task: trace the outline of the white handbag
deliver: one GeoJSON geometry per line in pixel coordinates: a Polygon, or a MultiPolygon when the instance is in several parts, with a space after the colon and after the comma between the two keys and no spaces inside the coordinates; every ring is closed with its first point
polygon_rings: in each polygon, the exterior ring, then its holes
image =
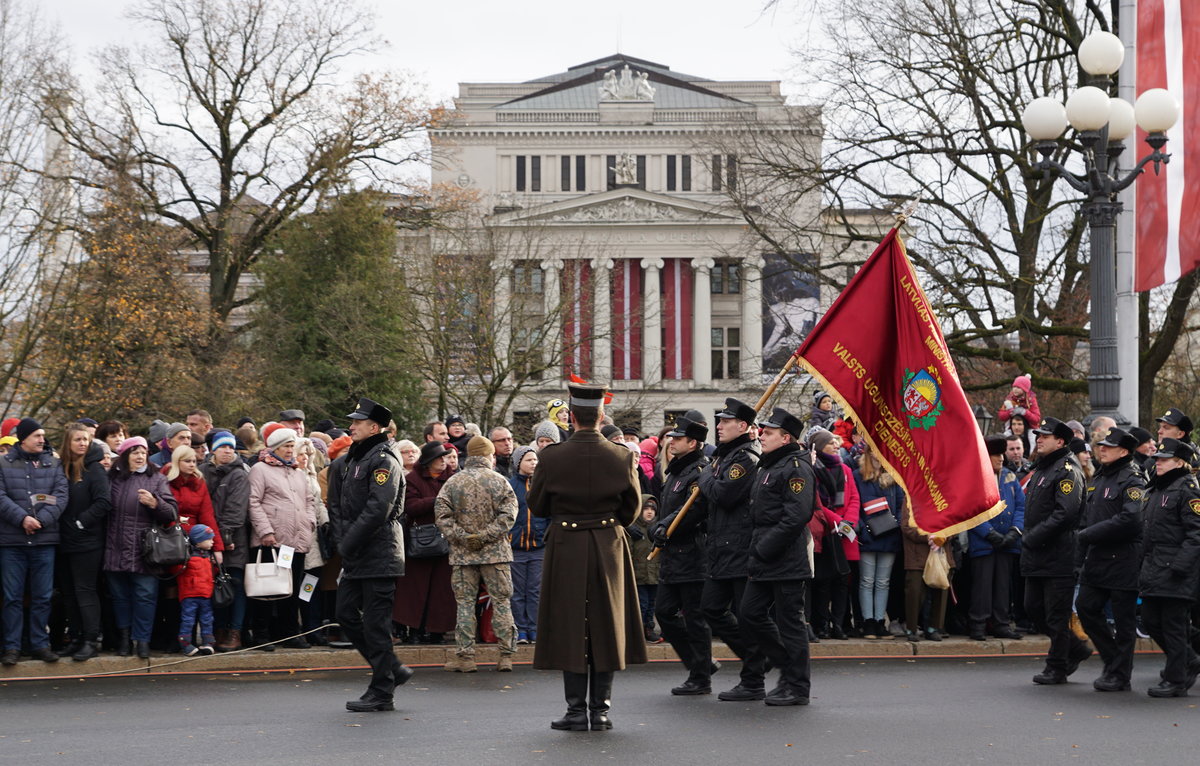
{"type": "Polygon", "coordinates": [[[263,600],[271,600],[287,598],[292,595],[293,581],[291,570],[278,566],[278,554],[272,549],[272,560],[263,563],[263,548],[259,548],[255,561],[247,563],[244,574],[244,589],[247,597],[263,600]]]}

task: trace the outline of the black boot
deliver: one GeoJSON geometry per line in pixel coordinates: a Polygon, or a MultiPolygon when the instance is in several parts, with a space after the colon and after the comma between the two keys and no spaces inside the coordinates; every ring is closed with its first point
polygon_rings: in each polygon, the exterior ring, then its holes
{"type": "Polygon", "coordinates": [[[126,657],[130,656],[131,652],[131,630],[127,628],[125,629],[118,629],[115,650],[117,656],[126,657]]]}
{"type": "Polygon", "coordinates": [[[136,654],[139,659],[149,659],[150,655],[150,642],[143,640],[133,640],[133,647],[136,654]]]}
{"type": "Polygon", "coordinates": [[[611,705],[611,694],[614,672],[598,672],[589,667],[589,707],[591,731],[610,730],[614,727],[608,715],[611,705]]]}
{"type": "Polygon", "coordinates": [[[588,731],[587,698],[588,674],[563,671],[564,689],[564,694],[567,704],[567,711],[563,718],[552,721],[551,728],[556,730],[583,731],[588,731]]]}
{"type": "Polygon", "coordinates": [[[71,655],[73,660],[79,662],[86,661],[99,654],[99,642],[96,640],[86,640],[81,643],[80,648],[71,655]]]}
{"type": "Polygon", "coordinates": [[[82,650],[86,642],[84,638],[80,637],[74,637],[69,644],[59,651],[57,652],[60,657],[72,656],[82,650]]]}

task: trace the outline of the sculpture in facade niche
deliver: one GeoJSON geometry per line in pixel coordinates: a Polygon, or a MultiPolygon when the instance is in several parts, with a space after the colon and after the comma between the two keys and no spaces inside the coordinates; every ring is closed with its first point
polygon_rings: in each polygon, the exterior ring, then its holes
{"type": "Polygon", "coordinates": [[[615,173],[615,181],[619,184],[633,184],[637,182],[636,162],[634,158],[631,154],[625,153],[617,156],[616,163],[614,167],[615,173]]]}
{"type": "Polygon", "coordinates": [[[605,72],[600,89],[600,100],[653,101],[655,90],[649,83],[648,72],[635,72],[626,65],[622,68],[619,77],[615,70],[609,70],[605,72]]]}

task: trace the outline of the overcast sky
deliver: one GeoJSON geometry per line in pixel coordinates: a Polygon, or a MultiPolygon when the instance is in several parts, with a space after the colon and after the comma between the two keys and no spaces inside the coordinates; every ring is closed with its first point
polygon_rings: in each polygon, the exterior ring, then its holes
{"type": "MultiPolygon", "coordinates": [[[[802,50],[814,30],[812,19],[801,19],[794,3],[783,1],[781,10],[762,11],[763,0],[609,0],[589,4],[548,0],[521,0],[505,3],[492,0],[450,0],[418,2],[376,2],[380,33],[392,43],[389,52],[373,67],[407,70],[426,83],[433,98],[444,101],[456,95],[458,82],[487,81],[519,81],[549,74],[617,51],[663,64],[677,71],[717,79],[778,79],[784,81],[784,91],[802,101],[804,97],[786,84],[795,65],[794,50],[802,50]]],[[[88,66],[86,53],[106,44],[131,42],[131,27],[122,14],[129,0],[36,0],[47,20],[59,23],[82,69],[88,66]]]]}

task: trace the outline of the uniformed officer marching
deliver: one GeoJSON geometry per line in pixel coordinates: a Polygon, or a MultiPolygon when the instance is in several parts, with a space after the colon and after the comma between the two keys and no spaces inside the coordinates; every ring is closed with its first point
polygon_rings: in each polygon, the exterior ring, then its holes
{"type": "Polygon", "coordinates": [[[1025,609],[1037,628],[1051,639],[1044,670],[1033,677],[1034,683],[1046,685],[1061,684],[1091,655],[1091,648],[1077,637],[1070,628],[1074,579],[1076,537],[1084,496],[1082,477],[1068,445],[1075,435],[1070,427],[1056,418],[1044,418],[1036,429],[1038,458],[1026,483],[1025,523],[1020,564],[1025,581],[1025,609]]]}
{"type": "Polygon", "coordinates": [[[764,698],[765,659],[758,647],[739,627],[736,616],[740,608],[747,580],[751,527],[749,517],[749,498],[760,455],[754,423],[758,416],[754,408],[734,398],[726,398],[725,409],[716,415],[718,443],[711,465],[699,475],[700,490],[708,504],[707,545],[708,579],[704,584],[700,607],[712,632],[742,660],[741,678],[736,686],[717,695],[723,701],[759,700],[764,698]]]}
{"type": "Polygon", "coordinates": [[[1155,455],[1156,475],[1150,482],[1145,505],[1145,544],[1139,583],[1142,600],[1142,615],[1145,628],[1167,657],[1161,683],[1147,690],[1151,697],[1172,697],[1185,696],[1200,674],[1200,659],[1188,641],[1189,611],[1196,598],[1200,575],[1200,487],[1188,467],[1197,457],[1196,450],[1184,441],[1168,438],[1162,440],[1155,455]]]}
{"type": "Polygon", "coordinates": [[[401,520],[404,497],[403,469],[383,430],[393,418],[389,409],[369,399],[360,398],[357,410],[348,416],[352,421],[350,432],[353,441],[336,482],[336,491],[330,491],[328,508],[332,530],[342,559],[343,572],[337,590],[336,615],[344,633],[372,668],[372,677],[366,693],[359,699],[346,702],[346,709],[357,712],[393,711],[393,690],[410,678],[414,672],[395,658],[391,632],[396,579],[404,574],[404,550],[401,520]]]}
{"type": "Polygon", "coordinates": [[[707,425],[682,415],[677,420],[674,429],[666,434],[671,459],[666,468],[659,504],[661,517],[651,530],[651,538],[661,551],[655,613],[663,634],[690,673],[684,683],[671,689],[671,694],[685,696],[711,694],[712,656],[712,636],[701,607],[701,599],[707,572],[705,548],[708,502],[702,495],[698,497],[676,529],[668,535],[668,530],[687,501],[709,463],[703,452],[708,433],[707,425]]]}
{"type": "Polygon", "coordinates": [[[1138,439],[1125,430],[1113,427],[1096,443],[1096,457],[1100,467],[1089,483],[1077,541],[1077,558],[1080,575],[1075,607],[1083,628],[1094,643],[1104,663],[1102,675],[1092,683],[1097,692],[1129,690],[1136,639],[1136,606],[1138,575],[1141,561],[1142,509],[1145,498],[1145,481],[1133,458],[1138,439]],[[1105,603],[1110,603],[1114,624],[1110,628],[1105,612],[1105,603]]]}
{"type": "Polygon", "coordinates": [[[565,443],[544,447],[526,499],[533,516],[551,519],[546,538],[534,668],[563,670],[567,714],[551,723],[552,729],[578,731],[612,729],[609,713],[614,672],[629,664],[646,662],[646,651],[628,537],[625,530],[642,508],[636,454],[603,438],[599,432],[605,389],[599,386],[571,385],[568,408],[573,431],[565,443]]]}
{"type": "Polygon", "coordinates": [[[782,408],[775,408],[767,421],[763,422],[760,438],[763,455],[754,474],[750,498],[750,520],[752,528],[748,565],[748,578],[742,600],[739,622],[743,630],[780,672],[778,685],[764,697],[769,706],[808,705],[810,696],[810,658],[807,627],[804,616],[805,580],[812,579],[812,540],[807,526],[814,512],[815,474],[798,442],[803,429],[803,422],[782,408]]]}

